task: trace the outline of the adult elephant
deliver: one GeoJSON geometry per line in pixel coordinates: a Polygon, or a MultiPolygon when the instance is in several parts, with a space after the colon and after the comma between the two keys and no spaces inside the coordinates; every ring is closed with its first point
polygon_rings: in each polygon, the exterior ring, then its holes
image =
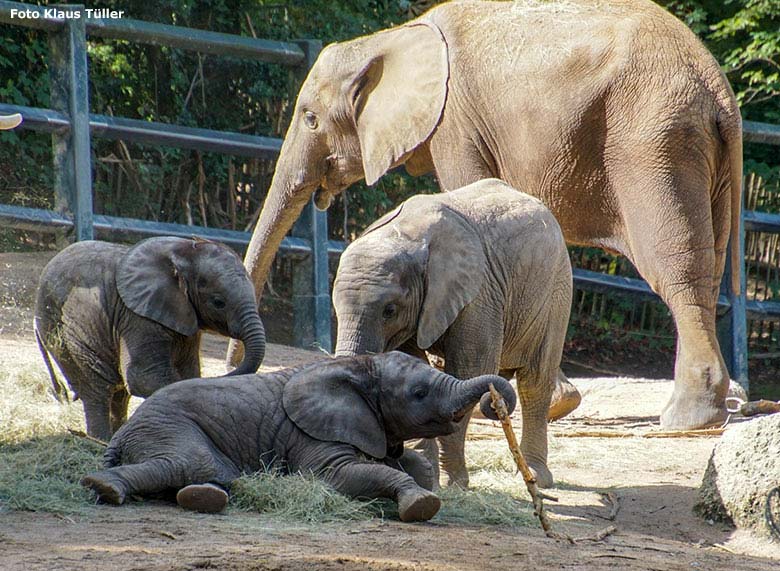
{"type": "MultiPolygon", "coordinates": [[[[736,240],[740,207],[742,160],[741,120],[734,94],[714,58],[683,24],[650,0],[617,0],[608,4],[589,0],[569,0],[565,2],[455,2],[442,5],[405,25],[325,48],[302,86],[268,196],[244,260],[259,293],[280,243],[315,190],[317,206],[327,208],[333,196],[360,178],[373,185],[388,169],[404,163],[412,175],[434,171],[446,191],[489,177],[497,177],[542,200],[555,214],[569,243],[597,246],[626,255],[672,310],[678,333],[674,391],[660,418],[666,428],[698,428],[722,422],[726,413],[724,403],[730,379],[715,334],[716,301],[730,234],[736,240]]],[[[736,270],[730,280],[735,291],[740,287],[736,270]]],[[[741,263],[734,248],[733,268],[741,263]]]]}

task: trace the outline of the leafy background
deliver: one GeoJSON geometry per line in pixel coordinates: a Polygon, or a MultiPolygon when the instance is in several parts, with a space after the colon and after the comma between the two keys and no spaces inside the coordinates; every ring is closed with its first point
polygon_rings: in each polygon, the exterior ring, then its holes
{"type": "MultiPolygon", "coordinates": [[[[281,66],[119,41],[89,40],[91,112],[278,137],[285,132],[301,75],[281,66]]],[[[96,211],[105,214],[237,229],[251,229],[273,174],[273,161],[93,139],[93,175],[96,211]]],[[[103,0],[85,5],[122,9],[132,18],[269,39],[317,38],[325,44],[372,32],[409,20],[440,1],[430,0],[103,0]]],[[[699,35],[724,68],[741,103],[744,119],[780,124],[780,3],[776,0],[658,0],[699,35]]],[[[642,371],[657,366],[660,374],[668,374],[674,355],[674,326],[663,304],[634,302],[620,296],[577,292],[566,355],[575,360],[596,361],[604,368],[625,364],[627,353],[642,371]]],[[[51,208],[54,202],[50,136],[23,131],[0,133],[0,203],[51,208]]],[[[49,108],[48,46],[46,33],[0,24],[0,102],[49,108]]],[[[433,177],[412,178],[401,171],[386,174],[374,188],[358,183],[338,198],[328,214],[331,238],[351,239],[378,216],[412,194],[437,190],[433,177]]],[[[750,208],[780,212],[780,154],[776,147],[749,144],[745,146],[746,173],[752,173],[750,208]]],[[[779,253],[776,237],[759,234],[747,237],[751,295],[761,299],[780,299],[779,253]]],[[[751,378],[775,378],[780,372],[780,333],[776,322],[751,323],[751,378]]],[[[574,265],[621,275],[637,275],[629,262],[594,249],[572,248],[574,265]]],[[[278,260],[269,301],[289,310],[290,261],[278,260]]],[[[20,249],[52,245],[48,236],[6,231],[0,237],[0,249],[20,249]]],[[[290,332],[278,331],[281,342],[290,332]]]]}

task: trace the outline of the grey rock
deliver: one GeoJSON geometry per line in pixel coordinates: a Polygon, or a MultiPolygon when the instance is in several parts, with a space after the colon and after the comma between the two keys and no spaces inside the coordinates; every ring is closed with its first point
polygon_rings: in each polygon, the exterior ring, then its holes
{"type": "MultiPolygon", "coordinates": [[[[699,499],[695,507],[696,511],[705,518],[728,522],[739,528],[751,530],[762,536],[772,536],[765,515],[768,493],[780,484],[780,413],[733,425],[727,429],[713,451],[699,491],[699,499]]],[[[772,511],[776,520],[780,518],[780,506],[774,504],[772,511]]]]}

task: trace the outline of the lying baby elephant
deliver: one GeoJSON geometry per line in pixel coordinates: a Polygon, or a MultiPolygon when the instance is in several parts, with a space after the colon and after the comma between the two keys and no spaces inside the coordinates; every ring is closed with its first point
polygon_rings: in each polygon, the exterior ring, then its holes
{"type": "MultiPolygon", "coordinates": [[[[495,179],[486,179],[451,192],[413,197],[369,227],[342,255],[334,285],[333,298],[338,320],[337,354],[345,356],[401,348],[411,353],[425,349],[444,358],[446,372],[461,379],[499,371],[508,378],[516,375],[522,413],[522,449],[541,486],[552,486],[552,476],[547,466],[547,416],[559,369],[571,305],[572,275],[566,245],[555,217],[539,200],[524,194],[495,179]]],[[[452,484],[467,485],[468,477],[463,454],[467,418],[453,435],[440,440],[442,464],[452,484]]],[[[438,456],[435,442],[429,442],[427,456],[433,462],[438,456]]]]}
{"type": "Polygon", "coordinates": [[[431,465],[415,452],[403,450],[403,440],[449,434],[478,401],[484,414],[495,419],[487,391],[492,382],[513,410],[516,400],[510,384],[503,378],[491,375],[460,381],[400,352],[377,355],[336,359],[262,375],[246,375],[223,380],[188,380],[165,387],[147,399],[112,439],[104,457],[106,469],[83,477],[82,484],[96,491],[102,501],[121,505],[128,495],[177,490],[177,503],[188,509],[210,512],[222,510],[229,499],[225,490],[238,476],[274,466],[286,473],[312,472],[342,493],[357,498],[389,498],[397,500],[402,521],[428,520],[435,515],[441,502],[432,491],[431,465]]]}
{"type": "Polygon", "coordinates": [[[199,346],[201,329],[209,330],[241,340],[248,349],[244,362],[231,374],[253,373],[261,363],[265,350],[265,333],[257,309],[254,290],[240,259],[233,251],[222,245],[197,239],[164,237],[147,239],[131,247],[96,241],[77,242],[61,251],[44,268],[40,281],[35,312],[36,335],[59,399],[65,391],[56,378],[47,353],[54,357],[75,393],[83,401],[89,435],[106,440],[126,419],[130,395],[148,397],[156,390],[175,381],[200,376],[199,346]]]}

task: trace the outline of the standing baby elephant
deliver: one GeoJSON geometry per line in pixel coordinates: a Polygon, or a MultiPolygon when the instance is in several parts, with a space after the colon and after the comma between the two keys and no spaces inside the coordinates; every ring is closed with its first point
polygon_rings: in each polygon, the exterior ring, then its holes
{"type": "MultiPolygon", "coordinates": [[[[541,486],[552,486],[552,475],[547,466],[547,416],[558,373],[571,305],[572,279],[570,263],[561,230],[553,215],[539,200],[519,192],[497,179],[486,179],[454,191],[436,195],[415,196],[373,224],[344,251],[335,280],[333,298],[338,320],[337,355],[385,351],[400,347],[410,352],[426,349],[445,358],[445,372],[462,379],[500,371],[503,376],[516,375],[522,412],[522,449],[541,486]]],[[[467,417],[453,435],[440,439],[442,464],[452,484],[468,485],[468,476],[463,455],[467,417]]],[[[429,459],[434,460],[438,454],[435,443],[428,442],[429,459]]]]}
{"type": "Polygon", "coordinates": [[[386,497],[398,501],[400,518],[405,521],[428,520],[439,510],[439,498],[430,491],[433,484],[430,464],[415,452],[403,450],[403,440],[449,434],[478,401],[485,415],[496,418],[490,406],[489,384],[493,384],[513,410],[517,400],[507,380],[491,375],[460,381],[400,352],[379,355],[335,359],[262,375],[246,375],[224,380],[189,380],[166,387],[147,399],[112,439],[104,455],[105,469],[82,478],[82,484],[96,491],[100,500],[121,505],[130,494],[146,494],[170,490],[177,491],[177,501],[184,508],[207,512],[221,511],[227,503],[226,487],[242,474],[275,467],[285,473],[315,473],[341,493],[358,498],[386,497]]]}
{"type": "Polygon", "coordinates": [[[130,395],[147,397],[160,388],[176,381],[200,376],[199,346],[201,330],[209,330],[241,340],[249,348],[243,362],[232,374],[253,373],[263,360],[265,349],[265,332],[257,310],[254,290],[239,257],[225,246],[204,240],[164,237],[147,239],[131,247],[96,241],[78,242],[66,248],[49,262],[41,276],[35,311],[35,329],[39,345],[59,398],[64,391],[57,381],[47,353],[54,357],[76,395],[83,401],[88,434],[107,441],[126,419],[130,395]]]}

